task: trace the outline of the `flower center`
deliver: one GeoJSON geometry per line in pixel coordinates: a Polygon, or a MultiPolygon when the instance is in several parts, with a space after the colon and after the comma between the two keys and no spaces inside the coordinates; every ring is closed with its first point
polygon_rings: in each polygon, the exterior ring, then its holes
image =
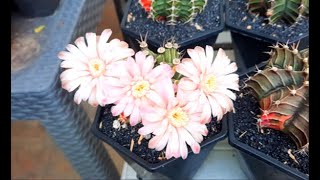
{"type": "Polygon", "coordinates": [[[215,89],[217,85],[216,80],[216,76],[212,74],[208,76],[205,78],[205,79],[203,84],[204,88],[207,92],[211,92],[215,89]]]}
{"type": "Polygon", "coordinates": [[[97,58],[95,59],[91,59],[89,62],[89,70],[92,75],[92,76],[97,77],[98,77],[104,73],[105,73],[106,69],[106,66],[103,60],[97,58]]]}
{"type": "Polygon", "coordinates": [[[176,108],[170,111],[169,115],[168,113],[168,118],[172,125],[176,127],[183,127],[187,125],[189,121],[189,119],[186,113],[179,107],[177,108],[176,108]]]}
{"type": "Polygon", "coordinates": [[[142,81],[137,81],[132,87],[132,94],[134,97],[138,97],[139,98],[145,95],[150,89],[150,85],[148,81],[140,80],[142,81]]]}

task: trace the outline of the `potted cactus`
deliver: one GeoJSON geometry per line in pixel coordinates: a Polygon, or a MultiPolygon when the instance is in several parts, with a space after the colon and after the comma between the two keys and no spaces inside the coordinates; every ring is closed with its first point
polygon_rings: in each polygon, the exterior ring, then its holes
{"type": "Polygon", "coordinates": [[[111,29],[105,29],[99,37],[94,33],[86,33],[85,37],[80,37],[75,41],[75,45],[70,44],[66,46],[67,50],[59,53],[58,57],[63,60],[60,67],[65,68],[60,77],[62,88],[70,92],[76,91],[73,98],[77,104],[86,101],[93,106],[99,106],[96,115],[92,128],[93,133],[116,150],[136,171],[139,178],[178,179],[189,179],[193,177],[217,141],[221,140],[227,136],[227,127],[226,120],[224,115],[233,110],[233,101],[236,97],[234,91],[239,90],[238,83],[239,77],[236,73],[237,65],[228,58],[223,50],[219,49],[215,58],[212,46],[198,47],[186,50],[190,58],[181,58],[182,53],[178,51],[178,45],[170,41],[155,51],[150,50],[146,41],[140,42],[141,51],[135,52],[131,49],[126,42],[115,39],[108,41],[111,35],[111,29]]]}
{"type": "Polygon", "coordinates": [[[239,66],[240,72],[246,72],[248,68],[252,67],[257,64],[268,59],[268,54],[262,53],[260,52],[268,52],[268,47],[277,42],[290,45],[300,43],[299,50],[307,48],[309,43],[309,22],[308,18],[309,12],[309,0],[226,0],[226,26],[230,29],[236,61],[239,66]]]}
{"type": "Polygon", "coordinates": [[[135,39],[141,40],[141,36],[149,35],[147,41],[151,50],[155,51],[158,47],[162,46],[167,42],[163,42],[164,39],[174,39],[180,46],[180,50],[184,50],[198,46],[213,45],[215,42],[218,35],[224,28],[223,1],[219,0],[170,0],[129,0],[127,4],[127,8],[124,14],[121,24],[121,29],[125,36],[131,43],[134,49],[139,50],[139,45],[135,39]]]}
{"type": "Polygon", "coordinates": [[[235,114],[229,116],[229,140],[230,144],[238,149],[243,168],[249,177],[259,179],[308,179],[309,169],[309,159],[308,155],[309,139],[309,49],[299,51],[296,46],[280,45],[278,44],[272,47],[269,60],[263,69],[257,69],[248,73],[248,76],[242,75],[240,82],[241,89],[238,94],[240,96],[235,103],[235,114]]]}

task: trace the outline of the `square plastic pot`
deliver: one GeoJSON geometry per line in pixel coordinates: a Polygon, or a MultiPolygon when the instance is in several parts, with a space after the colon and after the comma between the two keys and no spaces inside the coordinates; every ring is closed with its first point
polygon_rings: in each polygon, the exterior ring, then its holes
{"type": "MultiPolygon", "coordinates": [[[[240,167],[249,179],[257,179],[257,180],[261,179],[284,180],[284,179],[293,180],[299,179],[306,180],[310,178],[301,172],[287,165],[286,165],[279,161],[244,143],[239,141],[234,134],[234,123],[233,116],[230,112],[227,117],[228,121],[228,140],[230,145],[237,149],[237,155],[240,163],[240,167]]],[[[248,71],[240,74],[240,78],[246,78],[245,74],[254,71],[256,67],[248,68],[248,71]]],[[[265,64],[261,63],[257,65],[262,68],[265,64]]]]}
{"type": "Polygon", "coordinates": [[[227,135],[227,119],[225,118],[222,119],[222,129],[218,134],[211,138],[206,139],[200,144],[201,150],[199,154],[195,154],[189,149],[188,157],[184,160],[181,158],[173,158],[154,164],[150,163],[133,153],[128,149],[122,146],[111,138],[104,135],[99,129],[99,125],[101,120],[101,116],[105,108],[99,106],[97,109],[96,115],[93,123],[91,129],[94,135],[112,147],[137,173],[137,177],[140,179],[149,179],[153,178],[160,179],[190,179],[194,176],[213,148],[217,142],[223,140],[227,135]]]}
{"type": "Polygon", "coordinates": [[[14,2],[19,12],[23,15],[30,18],[39,17],[49,16],[49,15],[53,14],[57,7],[58,7],[60,0],[15,0],[14,2]]]}
{"type": "MultiPolygon", "coordinates": [[[[248,30],[246,27],[239,26],[233,23],[230,19],[230,12],[233,11],[241,12],[244,11],[250,16],[246,9],[241,10],[230,7],[230,0],[226,0],[225,7],[226,9],[225,14],[225,18],[226,26],[231,32],[232,43],[234,51],[235,58],[239,67],[239,72],[246,72],[250,68],[264,61],[268,61],[269,55],[263,52],[270,52],[270,46],[274,45],[278,42],[284,44],[292,45],[293,43],[297,44],[299,41],[299,50],[309,47],[309,33],[302,34],[299,38],[293,39],[285,39],[273,37],[271,32],[267,34],[263,34],[253,29],[248,30]]],[[[244,0],[242,1],[248,1],[244,0]]]]}
{"type": "MultiPolygon", "coordinates": [[[[209,45],[213,46],[215,43],[219,33],[223,31],[225,22],[224,21],[224,12],[223,14],[224,0],[219,0],[219,25],[217,28],[210,30],[198,31],[194,36],[190,38],[186,38],[182,40],[174,41],[180,45],[179,51],[185,50],[189,48],[193,48],[196,46],[200,46],[205,47],[205,45],[209,45]]],[[[121,29],[126,40],[135,51],[140,50],[139,44],[136,40],[140,40],[140,33],[143,37],[146,34],[141,34],[141,31],[134,30],[127,27],[126,28],[127,20],[130,8],[133,4],[139,2],[136,0],[128,0],[126,8],[124,12],[124,15],[121,22],[121,29]]],[[[161,32],[155,34],[148,34],[147,41],[150,49],[155,52],[159,47],[163,46],[164,41],[168,40],[168,38],[164,37],[161,38],[161,41],[154,39],[153,36],[163,36],[161,32]]],[[[174,27],[170,25],[165,26],[165,31],[175,31],[174,27]]],[[[148,24],[148,22],[153,21],[149,18],[145,18],[145,23],[142,25],[148,24]]],[[[211,21],[209,17],[207,21],[211,21]]],[[[207,9],[208,12],[211,9],[207,9]]],[[[158,26],[161,26],[160,22],[158,26]]],[[[180,26],[178,24],[174,26],[180,26]]],[[[208,5],[206,8],[209,8],[208,5]]]]}

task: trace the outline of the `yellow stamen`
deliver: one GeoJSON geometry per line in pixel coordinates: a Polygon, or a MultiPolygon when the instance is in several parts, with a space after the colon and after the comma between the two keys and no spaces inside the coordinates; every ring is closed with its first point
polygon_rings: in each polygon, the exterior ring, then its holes
{"type": "Polygon", "coordinates": [[[177,108],[176,108],[170,111],[169,115],[168,113],[168,118],[172,125],[176,127],[183,127],[187,125],[189,121],[189,119],[186,113],[179,107],[177,108]]]}
{"type": "Polygon", "coordinates": [[[132,95],[135,97],[139,98],[143,96],[145,96],[145,95],[150,89],[150,85],[148,81],[147,81],[141,80],[143,81],[139,81],[135,83],[132,87],[132,95]]]}
{"type": "Polygon", "coordinates": [[[106,69],[106,66],[103,60],[99,59],[91,59],[88,64],[89,64],[89,70],[92,76],[97,77],[98,77],[105,73],[106,69]]]}
{"type": "Polygon", "coordinates": [[[99,71],[99,64],[94,64],[94,67],[96,71],[99,71]]]}
{"type": "Polygon", "coordinates": [[[203,85],[205,90],[209,92],[212,92],[216,87],[217,86],[216,77],[216,76],[212,74],[208,76],[207,76],[204,81],[203,85]]]}

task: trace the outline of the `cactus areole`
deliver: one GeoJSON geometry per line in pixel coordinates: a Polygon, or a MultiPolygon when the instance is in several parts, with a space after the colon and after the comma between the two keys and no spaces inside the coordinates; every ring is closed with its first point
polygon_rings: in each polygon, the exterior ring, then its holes
{"type": "Polygon", "coordinates": [[[265,16],[268,18],[270,23],[273,24],[279,21],[280,20],[282,20],[291,25],[297,22],[300,17],[309,15],[309,0],[248,0],[248,9],[251,13],[260,15],[265,16]]]}
{"type": "Polygon", "coordinates": [[[256,74],[246,80],[246,87],[253,89],[255,95],[259,102],[262,113],[258,121],[258,125],[262,128],[270,128],[288,133],[291,136],[298,148],[302,148],[308,151],[309,137],[309,56],[309,50],[307,49],[301,51],[297,51],[297,47],[289,47],[286,45],[280,45],[276,44],[270,54],[270,58],[266,67],[262,70],[258,70],[256,74]]]}
{"type": "Polygon", "coordinates": [[[207,0],[139,0],[139,2],[144,9],[150,14],[153,20],[157,20],[158,21],[162,20],[166,20],[167,24],[170,25],[176,25],[178,21],[181,21],[186,23],[192,21],[198,14],[202,12],[205,7],[207,3],[207,0]]]}

